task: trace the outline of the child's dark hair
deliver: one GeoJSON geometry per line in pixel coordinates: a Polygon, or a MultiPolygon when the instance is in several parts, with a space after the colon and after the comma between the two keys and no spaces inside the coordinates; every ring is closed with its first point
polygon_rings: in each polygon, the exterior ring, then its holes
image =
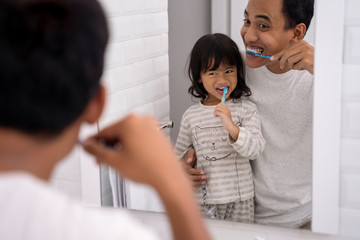
{"type": "Polygon", "coordinates": [[[200,38],[195,44],[190,55],[190,60],[188,68],[188,75],[193,85],[187,91],[196,98],[207,99],[208,94],[201,82],[199,82],[202,73],[208,70],[215,70],[219,67],[221,63],[230,65],[231,66],[236,66],[237,70],[237,85],[233,92],[231,93],[230,98],[235,99],[239,99],[242,95],[251,96],[251,91],[245,82],[244,71],[244,66],[242,58],[236,43],[232,39],[225,35],[220,33],[213,34],[207,34],[200,38]]]}
{"type": "Polygon", "coordinates": [[[103,68],[105,48],[108,40],[108,32],[105,14],[97,0],[0,0],[0,70],[1,74],[0,85],[0,126],[19,130],[26,133],[47,136],[53,136],[61,132],[78,118],[94,95],[98,91],[103,68]]]}

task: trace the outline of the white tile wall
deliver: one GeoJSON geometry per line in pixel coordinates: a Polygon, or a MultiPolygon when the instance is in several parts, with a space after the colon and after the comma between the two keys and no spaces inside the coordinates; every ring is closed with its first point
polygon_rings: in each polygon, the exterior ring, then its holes
{"type": "Polygon", "coordinates": [[[342,94],[342,104],[343,108],[342,125],[340,171],[340,235],[360,239],[360,158],[360,80],[360,14],[360,1],[356,0],[346,0],[345,37],[344,55],[342,94]]]}
{"type": "Polygon", "coordinates": [[[111,34],[110,38],[110,42],[114,43],[131,39],[134,34],[133,20],[132,22],[133,17],[131,16],[124,16],[122,17],[118,17],[110,18],[108,22],[109,22],[109,27],[111,34]]]}
{"type": "Polygon", "coordinates": [[[346,64],[344,65],[343,66],[343,74],[342,95],[342,100],[345,102],[360,102],[360,80],[359,82],[360,71],[359,64],[346,64]]]}
{"type": "Polygon", "coordinates": [[[343,105],[342,127],[342,134],[343,138],[360,138],[360,126],[359,122],[360,116],[360,102],[344,102],[343,105]]]}
{"type": "Polygon", "coordinates": [[[360,9],[360,1],[358,0],[346,0],[346,21],[346,25],[353,25],[358,26],[360,21],[360,13],[359,15],[360,9]]]}
{"type": "Polygon", "coordinates": [[[360,139],[356,139],[344,138],[346,139],[342,139],[341,144],[341,156],[340,156],[342,160],[340,164],[341,164],[341,172],[343,173],[356,174],[360,174],[360,162],[359,158],[360,154],[360,139]]]}
{"type": "MultiPolygon", "coordinates": [[[[169,118],[168,75],[169,71],[168,62],[168,36],[167,0],[106,0],[104,5],[109,17],[111,36],[112,34],[107,54],[106,69],[103,78],[103,83],[107,86],[108,92],[108,101],[103,115],[99,122],[100,129],[109,124],[121,118],[129,112],[135,112],[145,114],[153,114],[160,120],[169,118]]],[[[110,204],[111,196],[111,190],[108,185],[106,169],[102,169],[102,199],[104,203],[110,204]]]]}
{"type": "Polygon", "coordinates": [[[346,26],[345,29],[345,42],[344,51],[345,49],[344,59],[346,64],[360,64],[360,45],[358,44],[360,41],[360,26],[346,26]]]}
{"type": "MultiPolygon", "coordinates": [[[[102,80],[107,89],[107,103],[102,117],[98,124],[101,128],[123,117],[126,113],[133,111],[144,114],[152,114],[157,116],[159,120],[169,120],[168,71],[168,33],[167,0],[99,0],[103,6],[108,18],[110,34],[109,44],[106,52],[105,69],[102,80]]],[[[58,189],[76,198],[81,199],[80,149],[76,148],[55,170],[51,180],[52,184],[58,189]]],[[[111,204],[111,190],[109,186],[107,168],[101,168],[102,192],[102,201],[107,204],[111,204]]]]}
{"type": "Polygon", "coordinates": [[[153,59],[149,59],[144,61],[138,62],[134,64],[134,83],[140,84],[145,82],[148,81],[153,78],[155,72],[154,61],[153,59]]]}
{"type": "Polygon", "coordinates": [[[340,205],[346,208],[357,210],[360,210],[360,190],[359,192],[360,184],[360,175],[356,174],[343,174],[341,177],[340,182],[340,186],[341,190],[340,195],[341,193],[340,205]]]}

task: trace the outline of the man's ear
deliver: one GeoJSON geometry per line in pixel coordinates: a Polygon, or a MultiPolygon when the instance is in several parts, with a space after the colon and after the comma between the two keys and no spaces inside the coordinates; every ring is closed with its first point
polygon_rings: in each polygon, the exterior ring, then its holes
{"type": "Polygon", "coordinates": [[[303,39],[305,35],[306,31],[306,25],[303,23],[301,23],[296,26],[295,27],[293,30],[293,35],[292,42],[297,42],[303,39]]]}
{"type": "Polygon", "coordinates": [[[84,121],[90,124],[92,124],[96,122],[100,117],[104,108],[105,103],[106,93],[104,86],[100,85],[98,90],[96,94],[94,96],[89,102],[82,115],[84,121]]]}

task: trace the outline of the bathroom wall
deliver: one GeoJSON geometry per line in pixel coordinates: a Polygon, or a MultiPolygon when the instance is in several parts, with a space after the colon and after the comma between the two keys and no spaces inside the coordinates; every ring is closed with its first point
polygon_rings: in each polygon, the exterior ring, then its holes
{"type": "Polygon", "coordinates": [[[174,123],[174,128],[170,131],[171,139],[175,143],[178,135],[181,118],[187,108],[194,104],[190,96],[187,92],[189,87],[190,81],[186,73],[186,65],[191,50],[197,40],[202,36],[211,32],[211,17],[210,0],[188,0],[174,1],[169,0],[169,6],[169,64],[170,70],[169,74],[170,80],[169,84],[170,98],[170,116],[174,123]]]}
{"type": "MultiPolygon", "coordinates": [[[[106,55],[105,71],[102,80],[107,88],[107,103],[103,115],[98,124],[99,129],[123,117],[127,112],[134,111],[138,113],[155,115],[160,121],[168,120],[170,115],[168,77],[169,68],[168,59],[168,23],[167,0],[100,0],[107,14],[111,36],[106,55]]],[[[82,196],[80,161],[81,151],[77,146],[72,153],[56,168],[51,180],[52,184],[58,189],[77,199],[81,200],[82,196]]],[[[101,167],[101,174],[102,204],[111,205],[111,191],[108,180],[108,172],[106,167],[101,167]]],[[[97,126],[93,126],[92,132],[96,131],[97,126]]]]}
{"type": "Polygon", "coordinates": [[[341,146],[340,173],[340,231],[345,235],[353,236],[360,239],[360,183],[360,94],[360,6],[360,1],[356,0],[346,0],[345,11],[344,42],[342,92],[342,113],[341,146]]]}

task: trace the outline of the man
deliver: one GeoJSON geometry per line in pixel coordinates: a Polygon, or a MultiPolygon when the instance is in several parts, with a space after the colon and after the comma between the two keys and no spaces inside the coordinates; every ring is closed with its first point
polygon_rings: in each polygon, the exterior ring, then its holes
{"type": "MultiPolygon", "coordinates": [[[[102,10],[96,0],[0,0],[0,69],[1,75],[0,83],[0,239],[157,239],[154,233],[134,220],[129,214],[122,210],[90,209],[51,189],[47,183],[57,163],[69,153],[77,142],[78,133],[82,123],[94,123],[99,119],[104,105],[105,91],[99,82],[103,69],[104,53],[108,38],[106,19],[102,10]]],[[[190,184],[177,159],[170,143],[158,128],[156,121],[152,118],[132,115],[85,141],[83,147],[101,162],[108,164],[132,180],[149,184],[157,190],[167,211],[175,239],[209,239],[194,199],[190,184]],[[122,148],[115,150],[99,143],[104,141],[109,144],[119,142],[122,148]]]]}
{"type": "MultiPolygon", "coordinates": [[[[259,223],[285,227],[309,228],[311,219],[311,177],[312,135],[312,110],[313,58],[314,50],[312,46],[303,39],[313,15],[314,0],[249,0],[244,13],[244,24],[240,32],[246,49],[255,51],[260,54],[271,56],[271,60],[246,54],[246,81],[252,92],[251,99],[257,106],[262,124],[262,129],[266,144],[265,150],[259,158],[251,162],[254,176],[255,194],[255,222],[259,223]]],[[[206,183],[206,177],[203,172],[192,168],[194,162],[193,151],[189,151],[186,157],[188,164],[187,168],[196,186],[206,183]]]]}

